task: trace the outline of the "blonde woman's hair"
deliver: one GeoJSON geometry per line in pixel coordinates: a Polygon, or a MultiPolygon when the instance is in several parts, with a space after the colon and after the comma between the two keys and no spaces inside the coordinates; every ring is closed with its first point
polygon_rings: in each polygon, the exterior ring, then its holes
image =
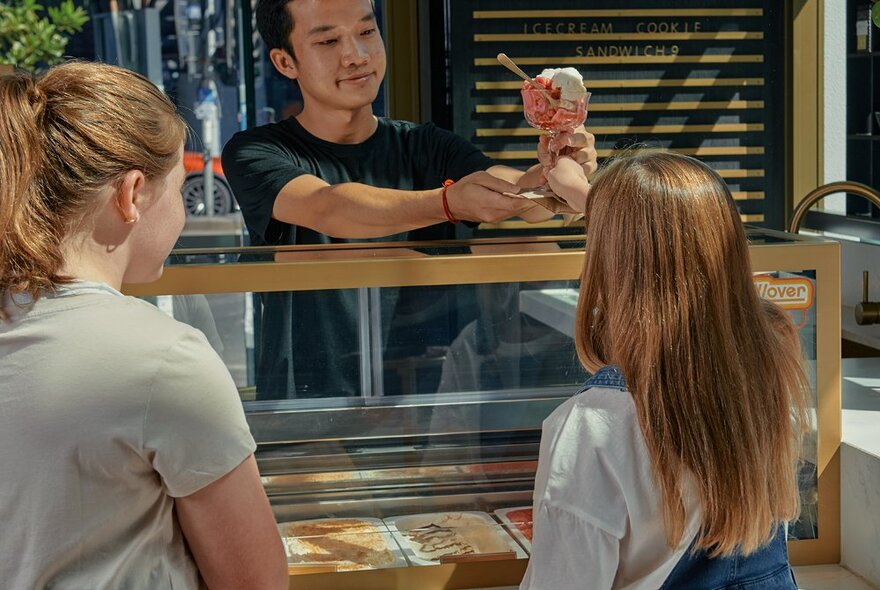
{"type": "Polygon", "coordinates": [[[58,275],[62,266],[61,242],[73,224],[89,213],[97,193],[130,170],[141,170],[149,180],[163,178],[175,166],[186,135],[186,128],[170,100],[147,79],[128,70],[104,64],[73,61],[53,68],[38,79],[22,73],[0,77],[0,292],[28,292],[35,296],[71,279],[58,275]]]}
{"type": "Polygon", "coordinates": [[[745,232],[726,183],[711,169],[697,160],[677,154],[657,151],[624,156],[605,167],[594,182],[587,204],[587,242],[576,321],[576,346],[582,363],[591,372],[606,364],[617,364],[627,380],[661,493],[668,545],[675,546],[683,540],[686,518],[682,495],[688,473],[692,476],[701,505],[703,522],[693,547],[717,556],[752,552],[770,540],[780,522],[794,519],[800,511],[796,466],[808,420],[805,407],[809,386],[802,367],[797,333],[784,311],[760,299],[754,286],[745,232]]]}

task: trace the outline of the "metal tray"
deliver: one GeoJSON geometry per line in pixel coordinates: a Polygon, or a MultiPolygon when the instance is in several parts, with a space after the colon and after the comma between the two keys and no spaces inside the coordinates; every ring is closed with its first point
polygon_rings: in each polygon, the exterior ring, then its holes
{"type": "Polygon", "coordinates": [[[523,547],[530,555],[531,552],[531,541],[524,535],[515,522],[508,517],[508,513],[520,510],[532,510],[532,506],[521,506],[517,507],[506,508],[494,510],[494,515],[502,522],[506,529],[523,547]]]}
{"type": "Polygon", "coordinates": [[[405,536],[405,532],[438,523],[441,528],[458,529],[473,529],[475,534],[480,534],[488,547],[482,547],[489,550],[478,551],[474,554],[463,556],[450,556],[462,561],[477,561],[491,559],[526,558],[527,554],[501,527],[488,513],[476,511],[452,511],[406,515],[383,519],[411,564],[424,566],[439,565],[447,556],[432,558],[425,558],[419,555],[412,541],[405,536]],[[450,520],[451,516],[461,515],[467,520],[459,523],[450,520]]]}
{"type": "MultiPolygon", "coordinates": [[[[348,571],[402,567],[407,567],[407,562],[398,544],[381,519],[373,518],[325,518],[278,523],[278,528],[282,538],[288,559],[288,566],[291,574],[315,573],[321,571],[348,571]],[[376,528],[376,533],[371,532],[359,533],[332,533],[322,536],[329,539],[333,537],[353,537],[359,534],[380,536],[393,557],[389,563],[378,565],[357,562],[342,556],[337,560],[306,561],[297,555],[291,547],[296,543],[297,537],[287,537],[287,525],[308,523],[312,524],[325,523],[335,521],[353,521],[363,522],[376,528]]],[[[332,555],[332,543],[328,543],[328,555],[332,555]]],[[[321,537],[316,534],[315,538],[321,537]]]]}

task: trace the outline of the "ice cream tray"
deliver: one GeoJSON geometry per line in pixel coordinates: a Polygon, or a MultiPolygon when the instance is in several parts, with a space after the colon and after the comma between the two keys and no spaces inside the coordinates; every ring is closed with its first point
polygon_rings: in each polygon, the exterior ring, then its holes
{"type": "Polygon", "coordinates": [[[526,537],[515,521],[511,520],[509,516],[510,513],[522,510],[531,510],[533,506],[520,506],[495,510],[494,513],[510,533],[523,547],[527,552],[531,553],[531,540],[526,537]]]}
{"type": "Polygon", "coordinates": [[[382,520],[374,518],[323,518],[279,523],[278,528],[283,541],[285,552],[288,558],[288,566],[290,574],[302,574],[335,571],[347,571],[404,567],[408,564],[399,545],[382,520]],[[291,537],[287,536],[288,526],[296,524],[301,525],[311,524],[316,525],[353,521],[374,527],[375,531],[330,532],[311,536],[291,537]],[[359,560],[356,555],[346,555],[341,552],[345,546],[360,535],[381,539],[381,543],[372,549],[376,551],[387,550],[390,554],[390,560],[382,563],[372,563],[359,560]],[[309,559],[314,553],[298,555],[297,548],[303,548],[303,542],[298,540],[309,538],[325,541],[314,543],[319,546],[323,545],[326,551],[321,553],[322,559],[309,559]],[[345,537],[349,538],[347,543],[345,537]]]}
{"type": "Polygon", "coordinates": [[[527,553],[488,513],[476,511],[465,512],[443,512],[408,515],[383,519],[411,565],[431,566],[450,561],[482,560],[494,556],[500,558],[527,558],[527,553]],[[466,544],[471,552],[466,554],[446,551],[444,545],[451,543],[466,544]],[[426,540],[421,546],[407,535],[416,531],[422,533],[426,540]],[[425,548],[431,543],[437,543],[441,545],[440,551],[433,551],[425,548]],[[438,535],[442,535],[442,540],[436,541],[438,535]]]}

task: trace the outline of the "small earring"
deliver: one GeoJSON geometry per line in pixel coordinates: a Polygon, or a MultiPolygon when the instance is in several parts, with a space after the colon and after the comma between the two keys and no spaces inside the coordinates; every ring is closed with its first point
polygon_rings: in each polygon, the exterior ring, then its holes
{"type": "Polygon", "coordinates": [[[139,221],[139,214],[136,214],[135,218],[125,219],[125,223],[128,224],[133,224],[139,221]]]}

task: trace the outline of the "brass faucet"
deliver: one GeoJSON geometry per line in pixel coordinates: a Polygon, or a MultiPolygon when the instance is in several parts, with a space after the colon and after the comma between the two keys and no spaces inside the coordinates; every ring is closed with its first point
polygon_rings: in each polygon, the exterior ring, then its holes
{"type": "Polygon", "coordinates": [[[873,302],[869,301],[869,271],[863,271],[863,293],[862,302],[857,304],[854,311],[856,321],[858,325],[870,325],[876,323],[880,323],[880,302],[873,302]]]}
{"type": "MultiPolygon", "coordinates": [[[[864,184],[853,181],[840,181],[826,184],[818,187],[809,192],[799,203],[792,214],[788,229],[789,233],[798,233],[802,221],[807,212],[815,203],[829,195],[840,192],[853,194],[865,198],[880,209],[880,192],[864,184]]],[[[872,302],[868,300],[868,273],[866,270],[863,274],[863,300],[855,307],[855,317],[858,325],[867,325],[880,322],[880,302],[872,302]]]]}
{"type": "Polygon", "coordinates": [[[880,209],[880,193],[869,186],[855,181],[840,181],[826,184],[818,187],[809,192],[798,204],[793,213],[787,230],[791,233],[798,233],[802,221],[807,212],[815,203],[829,195],[840,192],[853,194],[865,198],[880,209]]]}

